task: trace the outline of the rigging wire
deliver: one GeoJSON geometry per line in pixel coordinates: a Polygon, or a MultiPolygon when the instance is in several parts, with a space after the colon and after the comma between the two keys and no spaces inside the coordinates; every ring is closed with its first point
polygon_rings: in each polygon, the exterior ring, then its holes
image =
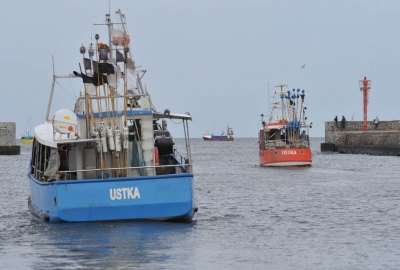
{"type": "MultiPolygon", "coordinates": [[[[60,84],[56,79],[56,83],[70,96],[73,100],[75,100],[78,98],[76,96],[74,97],[60,84]]],[[[72,84],[71,85],[72,87],[72,84]]]]}
{"type": "Polygon", "coordinates": [[[73,96],[74,94],[75,99],[77,99],[77,97],[74,91],[74,88],[72,84],[70,79],[68,79],[69,82],[72,90],[73,96]]]}
{"type": "Polygon", "coordinates": [[[175,122],[171,119],[168,119],[175,124],[180,124],[184,121],[183,120],[179,122],[175,122]]]}

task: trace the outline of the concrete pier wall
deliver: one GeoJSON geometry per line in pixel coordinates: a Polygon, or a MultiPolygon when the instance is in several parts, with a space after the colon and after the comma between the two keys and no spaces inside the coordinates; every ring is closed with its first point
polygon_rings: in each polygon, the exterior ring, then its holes
{"type": "Polygon", "coordinates": [[[0,155],[19,155],[20,153],[20,146],[16,144],[16,123],[12,122],[0,122],[0,155]]]}
{"type": "Polygon", "coordinates": [[[335,121],[325,122],[325,143],[321,144],[321,151],[333,151],[343,153],[345,153],[379,155],[393,155],[400,156],[400,121],[396,120],[397,121],[379,121],[377,128],[372,121],[368,122],[368,131],[363,133],[363,121],[347,121],[345,129],[341,129],[341,124],[339,121],[337,127],[335,121]]]}

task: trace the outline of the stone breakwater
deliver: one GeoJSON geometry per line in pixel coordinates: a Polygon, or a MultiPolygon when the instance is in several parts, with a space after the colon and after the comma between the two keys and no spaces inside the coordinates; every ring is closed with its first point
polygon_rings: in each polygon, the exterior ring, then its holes
{"type": "Polygon", "coordinates": [[[16,144],[16,123],[12,122],[0,122],[0,155],[19,155],[20,153],[20,146],[16,144]]]}
{"type": "Polygon", "coordinates": [[[363,127],[363,121],[347,121],[345,129],[342,129],[340,120],[337,124],[333,121],[329,122],[325,122],[325,143],[321,143],[321,151],[330,151],[342,153],[380,155],[385,155],[400,156],[400,121],[380,121],[377,127],[373,121],[368,122],[368,131],[364,132],[362,131],[363,127]]]}

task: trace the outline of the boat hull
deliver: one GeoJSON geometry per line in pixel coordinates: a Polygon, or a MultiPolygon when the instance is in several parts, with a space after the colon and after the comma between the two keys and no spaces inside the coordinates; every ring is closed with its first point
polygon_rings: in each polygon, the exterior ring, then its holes
{"type": "Polygon", "coordinates": [[[280,149],[259,150],[259,164],[262,166],[311,166],[312,160],[311,152],[310,148],[284,148],[280,149]]]}
{"type": "Polygon", "coordinates": [[[203,140],[208,141],[234,141],[234,138],[233,137],[217,136],[203,136],[203,140]]]}
{"type": "Polygon", "coordinates": [[[21,137],[20,139],[21,143],[24,143],[29,144],[33,143],[33,139],[34,141],[33,137],[26,137],[28,138],[21,137]]]}
{"type": "Polygon", "coordinates": [[[148,219],[163,220],[172,220],[186,222],[190,222],[196,210],[195,203],[193,199],[193,175],[185,173],[186,174],[139,177],[131,177],[85,180],[67,180],[51,182],[39,182],[32,174],[28,174],[28,179],[30,183],[30,189],[29,208],[33,215],[48,222],[76,222],[91,221],[148,219]]]}

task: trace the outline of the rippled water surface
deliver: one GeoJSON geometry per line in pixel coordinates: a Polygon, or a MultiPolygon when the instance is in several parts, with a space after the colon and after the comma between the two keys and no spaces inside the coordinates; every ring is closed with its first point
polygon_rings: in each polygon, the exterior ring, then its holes
{"type": "Polygon", "coordinates": [[[400,269],[400,157],[353,155],[320,152],[321,138],[312,138],[313,166],[306,168],[265,168],[258,165],[258,147],[256,138],[237,139],[233,142],[205,142],[200,139],[192,139],[195,180],[195,194],[199,210],[191,224],[160,222],[108,222],[49,224],[36,219],[29,212],[27,202],[29,187],[25,176],[30,155],[30,146],[22,145],[20,156],[0,156],[0,269],[224,269],[400,269]]]}

